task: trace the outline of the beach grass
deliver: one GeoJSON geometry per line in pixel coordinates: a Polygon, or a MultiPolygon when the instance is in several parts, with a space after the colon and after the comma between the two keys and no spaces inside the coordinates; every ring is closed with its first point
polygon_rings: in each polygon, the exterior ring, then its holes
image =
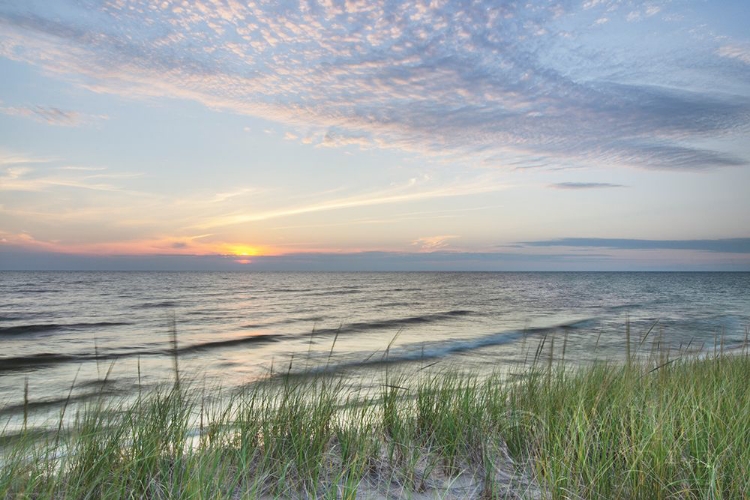
{"type": "Polygon", "coordinates": [[[30,430],[5,437],[0,468],[0,498],[360,498],[747,498],[750,494],[750,357],[747,351],[731,354],[720,353],[669,360],[663,355],[576,367],[536,361],[514,377],[486,376],[449,371],[388,370],[378,390],[353,390],[337,375],[281,376],[246,387],[242,392],[223,395],[197,387],[182,377],[170,385],[126,401],[103,397],[89,402],[66,420],[62,414],[56,430],[40,436],[30,430]]]}

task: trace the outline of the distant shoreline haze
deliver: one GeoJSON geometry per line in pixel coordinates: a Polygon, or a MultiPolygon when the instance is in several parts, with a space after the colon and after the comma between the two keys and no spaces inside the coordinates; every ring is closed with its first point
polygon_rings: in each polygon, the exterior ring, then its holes
{"type": "Polygon", "coordinates": [[[290,271],[516,271],[750,271],[750,238],[724,240],[670,241],[571,239],[529,242],[503,252],[419,252],[296,253],[281,255],[257,255],[249,257],[236,255],[84,255],[4,249],[0,245],[0,271],[290,271]]]}

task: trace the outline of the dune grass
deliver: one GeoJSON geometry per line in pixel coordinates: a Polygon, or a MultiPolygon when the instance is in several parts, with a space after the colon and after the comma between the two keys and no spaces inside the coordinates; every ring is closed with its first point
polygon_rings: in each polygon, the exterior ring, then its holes
{"type": "Polygon", "coordinates": [[[382,498],[386,497],[489,498],[747,498],[750,494],[750,355],[745,351],[734,355],[721,354],[670,361],[658,357],[574,368],[537,362],[513,379],[448,372],[388,372],[378,392],[353,391],[334,376],[284,376],[248,387],[244,392],[219,398],[178,379],[172,385],[128,401],[102,397],[82,408],[70,421],[46,436],[23,432],[4,445],[0,467],[0,498],[382,498]]]}
{"type": "Polygon", "coordinates": [[[531,456],[536,471],[553,498],[747,498],[750,493],[750,400],[747,383],[750,378],[750,359],[746,356],[718,356],[704,359],[692,359],[663,365],[634,364],[617,367],[601,365],[570,373],[558,373],[550,377],[537,373],[509,392],[508,406],[515,409],[516,421],[503,434],[513,453],[531,456]]]}

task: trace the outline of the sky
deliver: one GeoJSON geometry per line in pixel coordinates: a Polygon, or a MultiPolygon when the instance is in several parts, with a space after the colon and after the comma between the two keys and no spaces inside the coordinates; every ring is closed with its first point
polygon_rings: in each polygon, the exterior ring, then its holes
{"type": "Polygon", "coordinates": [[[605,270],[750,270],[750,5],[747,1],[635,0],[534,1],[444,1],[38,0],[0,1],[0,270],[605,270]]]}

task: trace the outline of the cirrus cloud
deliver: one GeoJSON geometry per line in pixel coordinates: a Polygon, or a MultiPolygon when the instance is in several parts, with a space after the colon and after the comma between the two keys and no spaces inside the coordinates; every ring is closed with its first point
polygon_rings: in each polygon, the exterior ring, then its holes
{"type": "Polygon", "coordinates": [[[750,254],[750,238],[711,239],[685,240],[659,240],[612,238],[563,238],[559,239],[524,242],[523,244],[532,247],[569,247],[592,248],[602,248],[628,250],[691,250],[724,253],[750,254]]]}
{"type": "Polygon", "coordinates": [[[560,183],[551,184],[549,187],[554,189],[569,190],[593,189],[612,188],[616,188],[625,187],[624,185],[618,184],[609,183],[593,182],[562,182],[560,183]]]}
{"type": "Polygon", "coordinates": [[[56,126],[75,127],[98,120],[107,119],[106,115],[91,115],[75,111],[62,109],[52,106],[37,106],[22,106],[0,107],[0,112],[9,115],[30,118],[36,121],[56,126]]]}
{"type": "MultiPolygon", "coordinates": [[[[472,162],[491,159],[496,165],[612,165],[664,170],[687,171],[749,164],[747,158],[732,150],[694,146],[701,140],[743,137],[750,129],[750,96],[715,87],[695,87],[691,79],[681,76],[679,63],[663,63],[689,57],[694,72],[741,81],[749,75],[717,63],[715,58],[745,61],[747,54],[741,44],[690,45],[678,27],[666,35],[673,45],[687,45],[645,72],[642,58],[606,53],[589,54],[579,46],[583,37],[604,37],[636,11],[650,18],[670,7],[669,2],[630,2],[627,10],[616,1],[574,3],[419,2],[396,4],[387,1],[248,5],[232,0],[189,2],[130,0],[82,3],[65,0],[58,2],[37,1],[0,5],[0,56],[36,64],[55,77],[66,79],[91,90],[138,98],[167,97],[195,100],[213,109],[262,117],[308,133],[288,133],[287,138],[328,147],[388,147],[472,162]],[[611,60],[605,74],[590,71],[596,60],[611,60]],[[637,78],[647,74],[671,74],[670,79],[637,78]],[[571,61],[562,68],[557,61],[571,61]]],[[[42,119],[64,123],[67,117],[45,108],[26,111],[42,119]]],[[[634,29],[631,42],[640,36],[634,29]]]]}

